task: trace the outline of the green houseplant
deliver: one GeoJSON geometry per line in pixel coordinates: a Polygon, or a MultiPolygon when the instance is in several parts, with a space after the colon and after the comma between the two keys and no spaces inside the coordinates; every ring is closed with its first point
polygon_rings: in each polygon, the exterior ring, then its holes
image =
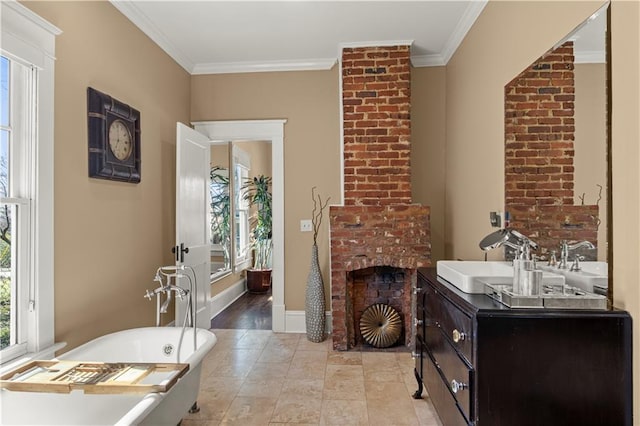
{"type": "Polygon", "coordinates": [[[246,179],[242,187],[243,197],[253,211],[251,218],[251,242],[250,247],[253,252],[253,267],[247,270],[247,287],[250,292],[267,292],[271,285],[272,241],[272,195],[271,190],[272,178],[264,175],[259,175],[255,177],[246,179]]]}

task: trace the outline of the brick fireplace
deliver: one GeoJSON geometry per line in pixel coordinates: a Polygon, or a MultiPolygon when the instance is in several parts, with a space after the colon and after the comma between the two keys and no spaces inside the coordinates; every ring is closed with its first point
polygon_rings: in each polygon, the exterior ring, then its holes
{"type": "Polygon", "coordinates": [[[362,344],[358,323],[363,310],[371,303],[387,303],[396,309],[403,319],[404,331],[399,343],[409,346],[413,345],[412,322],[412,290],[416,282],[416,269],[430,264],[429,208],[411,202],[410,138],[411,132],[410,109],[410,46],[344,48],[341,55],[344,153],[344,206],[330,206],[331,286],[332,331],[334,350],[347,350],[362,344]]]}

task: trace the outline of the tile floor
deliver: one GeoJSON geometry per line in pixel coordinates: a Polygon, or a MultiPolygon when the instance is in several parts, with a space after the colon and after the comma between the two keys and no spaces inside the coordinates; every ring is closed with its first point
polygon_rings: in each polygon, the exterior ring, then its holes
{"type": "Polygon", "coordinates": [[[312,425],[413,425],[442,426],[425,392],[423,400],[414,400],[411,396],[417,387],[413,372],[413,360],[408,352],[333,352],[329,339],[321,343],[310,343],[303,334],[275,333],[263,330],[213,329],[218,339],[217,344],[204,360],[199,400],[200,412],[188,415],[182,422],[182,426],[203,425],[272,425],[285,424],[312,425]]]}

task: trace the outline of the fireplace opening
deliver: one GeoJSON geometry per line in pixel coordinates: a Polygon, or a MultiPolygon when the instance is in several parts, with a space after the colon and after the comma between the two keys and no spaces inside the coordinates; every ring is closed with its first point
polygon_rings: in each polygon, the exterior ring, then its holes
{"type": "Polygon", "coordinates": [[[349,328],[353,329],[354,346],[363,350],[381,350],[364,341],[359,325],[363,312],[370,306],[376,304],[386,304],[395,309],[401,317],[403,329],[397,342],[387,349],[405,349],[411,344],[411,283],[412,271],[407,269],[388,266],[376,266],[347,272],[347,286],[351,291],[351,307],[353,314],[352,318],[353,322],[349,328]]]}

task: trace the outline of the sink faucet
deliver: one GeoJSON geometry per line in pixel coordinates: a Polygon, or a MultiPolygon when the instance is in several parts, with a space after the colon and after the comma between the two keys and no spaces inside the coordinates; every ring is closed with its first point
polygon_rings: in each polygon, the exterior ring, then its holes
{"type": "Polygon", "coordinates": [[[573,263],[570,268],[570,271],[575,272],[577,272],[581,270],[580,263],[578,263],[582,260],[584,260],[584,256],[576,255],[574,259],[573,263]]]}
{"type": "MultiPolygon", "coordinates": [[[[560,259],[557,266],[560,269],[567,269],[568,266],[569,254],[570,251],[575,250],[582,247],[586,247],[590,249],[594,249],[595,247],[591,242],[587,241],[583,241],[572,244],[569,244],[565,239],[561,243],[561,252],[560,259]]],[[[574,265],[572,265],[570,270],[575,271],[580,270],[578,257],[574,261],[574,265]],[[573,269],[577,267],[579,269],[573,269]]]]}

